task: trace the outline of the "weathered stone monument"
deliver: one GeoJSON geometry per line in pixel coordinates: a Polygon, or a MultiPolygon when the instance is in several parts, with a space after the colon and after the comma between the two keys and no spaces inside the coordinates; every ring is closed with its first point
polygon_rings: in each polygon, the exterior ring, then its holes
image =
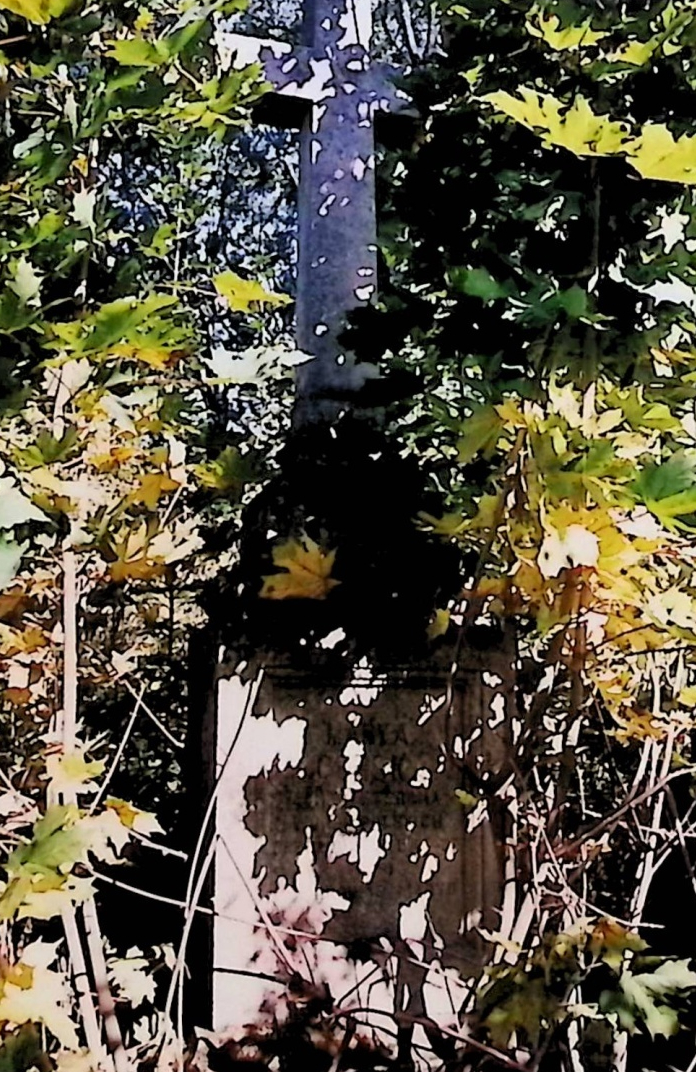
{"type": "Polygon", "coordinates": [[[339,345],[346,312],[373,299],[376,287],[374,169],[375,111],[403,106],[385,68],[369,61],[369,5],[349,0],[307,0],[303,48],[229,38],[241,63],[257,52],[279,96],[302,101],[297,343],[315,357],[299,374],[294,434],[279,478],[260,495],[247,516],[240,601],[229,609],[228,625],[199,652],[204,680],[206,659],[213,675],[204,727],[214,819],[210,855],[213,876],[212,999],[214,1027],[239,1031],[280,998],[285,984],[324,988],[333,1009],[347,1011],[410,1064],[413,1045],[437,1046],[437,1026],[453,1025],[470,995],[469,982],[486,956],[483,929],[497,929],[504,896],[512,647],[502,635],[476,651],[456,626],[444,640],[428,641],[425,630],[432,611],[458,584],[457,563],[415,526],[419,475],[367,424],[350,419],[351,400],[369,373],[339,345]],[[335,582],[321,599],[260,599],[264,576],[274,572],[272,552],[277,543],[309,535],[328,561],[335,549],[335,582]]]}

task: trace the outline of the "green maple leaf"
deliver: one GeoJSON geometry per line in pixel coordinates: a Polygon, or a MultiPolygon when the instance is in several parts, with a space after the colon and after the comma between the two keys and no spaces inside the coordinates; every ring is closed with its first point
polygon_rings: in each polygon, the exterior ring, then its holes
{"type": "Polygon", "coordinates": [[[633,491],[645,504],[652,513],[667,527],[685,527],[685,523],[675,519],[696,513],[696,457],[680,450],[663,463],[646,466],[633,485],[633,491]]]}
{"type": "Polygon", "coordinates": [[[169,62],[170,54],[165,42],[161,41],[148,41],[143,38],[130,38],[132,39],[116,40],[110,42],[109,56],[122,66],[156,68],[169,62]]]}
{"type": "Polygon", "coordinates": [[[504,422],[500,417],[493,406],[486,406],[477,410],[462,424],[462,434],[457,444],[459,462],[465,464],[471,461],[479,452],[483,452],[485,456],[490,456],[495,449],[499,438],[504,428],[504,422]]]}
{"type": "Polygon", "coordinates": [[[32,840],[14,850],[7,863],[6,868],[10,874],[23,871],[30,874],[44,874],[59,870],[66,874],[74,864],[83,858],[88,844],[88,836],[76,824],[80,811],[73,805],[55,805],[48,808],[44,816],[35,823],[32,840]]]}
{"type": "Polygon", "coordinates": [[[458,267],[451,270],[449,274],[451,282],[454,288],[469,296],[477,297],[485,301],[490,301],[507,297],[513,292],[513,288],[508,284],[499,283],[485,268],[471,268],[458,267]]]}
{"type": "Polygon", "coordinates": [[[634,490],[643,500],[657,502],[677,496],[696,487],[696,458],[680,450],[663,463],[646,466],[641,472],[634,484],[634,490]]]}
{"type": "Polygon", "coordinates": [[[642,1021],[652,1037],[658,1035],[671,1036],[679,1030],[679,1018],[677,1009],[673,1007],[670,1001],[696,988],[696,973],[689,968],[687,960],[665,960],[652,972],[632,973],[625,971],[618,982],[629,1007],[625,1025],[631,1031],[630,1021],[631,1011],[635,1019],[642,1021]]]}

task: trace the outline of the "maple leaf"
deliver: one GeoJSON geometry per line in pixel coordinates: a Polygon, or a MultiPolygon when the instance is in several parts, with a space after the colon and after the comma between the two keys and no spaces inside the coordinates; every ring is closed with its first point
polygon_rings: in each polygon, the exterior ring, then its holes
{"type": "Polygon", "coordinates": [[[2,691],[2,697],[3,701],[9,704],[20,707],[26,706],[31,700],[31,691],[29,688],[15,687],[10,687],[2,691]]]}
{"type": "Polygon", "coordinates": [[[6,981],[0,1001],[0,1019],[19,1025],[29,1022],[42,1023],[64,1047],[78,1049],[78,1038],[75,1026],[69,1015],[70,999],[68,980],[65,974],[38,964],[32,967],[29,986],[22,978],[23,985],[18,986],[6,981]]]}
{"type": "Polygon", "coordinates": [[[96,787],[91,779],[99,776],[104,772],[105,766],[104,762],[99,760],[87,761],[82,751],[77,750],[67,753],[52,753],[46,757],[46,771],[55,792],[69,793],[94,791],[96,787]]]}
{"type": "Polygon", "coordinates": [[[485,406],[476,411],[473,415],[466,420],[462,426],[462,435],[457,444],[459,462],[465,464],[471,461],[481,452],[488,458],[493,454],[504,428],[504,418],[498,414],[492,406],[485,406]]]}
{"type": "Polygon", "coordinates": [[[18,296],[21,301],[29,305],[40,305],[40,293],[43,276],[37,272],[31,262],[26,256],[23,256],[13,264],[13,278],[8,284],[9,288],[18,296]]]}
{"type": "Polygon", "coordinates": [[[145,957],[136,955],[138,951],[133,948],[125,958],[116,958],[109,961],[109,969],[111,981],[117,989],[119,999],[129,1001],[132,1007],[136,1008],[146,1000],[151,1004],[155,1003],[156,982],[149,970],[149,963],[145,957]]]}
{"type": "Polygon", "coordinates": [[[0,528],[7,529],[30,521],[47,522],[47,518],[16,485],[10,477],[1,477],[0,482],[0,528]]]}
{"type": "Polygon", "coordinates": [[[432,640],[445,635],[449,629],[450,623],[450,612],[446,609],[439,608],[435,610],[427,629],[427,637],[432,640]]]}
{"type": "Polygon", "coordinates": [[[263,577],[263,586],[260,593],[261,598],[278,600],[291,598],[324,599],[332,588],[341,583],[329,577],[334,564],[336,551],[325,552],[308,535],[304,534],[297,539],[292,538],[272,550],[273,564],[288,572],[275,574],[263,577]]]}
{"type": "Polygon", "coordinates": [[[637,1019],[643,1022],[652,1038],[658,1035],[670,1036],[678,1032],[680,1024],[677,1010],[672,1006],[671,1001],[696,988],[696,974],[689,967],[688,960],[666,960],[653,971],[634,973],[627,971],[620,976],[619,984],[625,1000],[624,1008],[616,1008],[623,1026],[631,1032],[635,1029],[637,1019]]]}
{"type": "Polygon", "coordinates": [[[117,472],[120,466],[130,461],[133,457],[135,453],[134,448],[122,446],[120,447],[112,447],[107,453],[95,454],[87,458],[87,462],[100,472],[104,473],[117,472]]]}
{"type": "Polygon", "coordinates": [[[595,926],[590,936],[589,949],[593,956],[602,960],[613,970],[618,971],[621,967],[626,951],[641,952],[647,948],[646,943],[634,932],[628,930],[620,924],[612,920],[602,919],[595,926]]]}
{"type": "Polygon", "coordinates": [[[218,292],[227,302],[230,308],[234,311],[248,313],[253,305],[260,304],[281,305],[288,304],[291,300],[287,295],[271,293],[259,282],[255,280],[245,280],[234,272],[228,271],[217,275],[213,279],[214,286],[218,292]]]}
{"type": "Polygon", "coordinates": [[[113,355],[140,362],[152,368],[160,370],[170,367],[181,357],[183,352],[181,348],[173,349],[164,345],[144,345],[123,343],[114,347],[112,351],[113,355]]]}
{"type": "Polygon", "coordinates": [[[616,154],[626,149],[628,141],[628,129],[627,124],[611,120],[608,116],[595,114],[587,100],[579,95],[569,107],[551,94],[542,94],[525,87],[518,87],[516,97],[504,90],[489,94],[482,99],[523,125],[540,134],[545,145],[563,147],[579,156],[600,156],[616,154]]]}
{"type": "Polygon", "coordinates": [[[254,473],[253,463],[249,456],[242,455],[236,447],[229,445],[214,459],[209,462],[194,466],[194,472],[201,485],[219,494],[241,494],[247,482],[253,479],[254,473]]]}
{"type": "Polygon", "coordinates": [[[535,5],[530,11],[526,25],[528,32],[533,36],[541,38],[555,51],[575,50],[582,47],[590,47],[606,36],[606,32],[591,30],[590,19],[579,25],[562,26],[561,20],[558,15],[543,12],[535,5]]]}
{"type": "Polygon", "coordinates": [[[138,809],[133,805],[119,798],[109,797],[105,801],[105,806],[115,812],[123,826],[138,833],[146,836],[163,833],[162,828],[156,818],[152,813],[138,809]]]}
{"type": "Polygon", "coordinates": [[[129,579],[148,580],[160,576],[165,570],[165,564],[161,557],[153,555],[150,551],[150,535],[146,525],[142,525],[138,530],[127,532],[124,538],[113,542],[109,549],[110,564],[109,569],[111,577],[117,584],[129,579]]]}
{"type": "Polygon", "coordinates": [[[131,503],[142,503],[148,511],[156,511],[161,495],[174,490],[179,487],[178,483],[170,478],[167,474],[159,473],[151,473],[140,477],[139,484],[136,490],[131,493],[130,498],[131,503]]]}
{"type": "Polygon", "coordinates": [[[145,553],[137,557],[125,559],[120,557],[110,565],[109,572],[113,581],[119,584],[128,579],[139,580],[149,580],[161,576],[165,570],[164,563],[150,560],[145,553]]]}
{"type": "Polygon", "coordinates": [[[0,9],[8,10],[24,18],[30,22],[42,25],[48,22],[51,18],[60,17],[71,5],[74,0],[0,0],[0,9]]]}
{"type": "Polygon", "coordinates": [[[620,62],[640,67],[647,63],[650,60],[658,45],[656,41],[652,40],[644,42],[634,39],[628,41],[609,57],[612,62],[620,62]]]}
{"type": "Polygon", "coordinates": [[[676,139],[664,124],[646,123],[639,138],[628,145],[629,160],[643,178],[689,184],[696,184],[696,135],[685,135],[676,139]]]}
{"type": "Polygon", "coordinates": [[[17,910],[17,919],[29,918],[34,919],[50,919],[60,915],[66,910],[77,904],[81,904],[94,896],[94,886],[90,879],[68,876],[61,886],[53,888],[46,883],[34,881],[28,891],[24,893],[21,904],[17,910]]]}

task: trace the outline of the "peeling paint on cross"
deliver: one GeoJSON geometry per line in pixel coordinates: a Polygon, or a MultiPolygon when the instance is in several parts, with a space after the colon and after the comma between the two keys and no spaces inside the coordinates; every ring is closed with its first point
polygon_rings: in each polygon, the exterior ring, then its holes
{"type": "Polygon", "coordinates": [[[338,341],[347,313],[374,300],[377,285],[374,156],[375,150],[374,121],[377,112],[402,112],[409,109],[408,97],[393,84],[396,68],[370,59],[371,7],[370,0],[305,0],[302,45],[297,49],[286,43],[226,33],[218,40],[237,67],[259,60],[277,96],[306,102],[300,137],[300,173],[298,197],[298,254],[296,330],[298,347],[315,358],[299,369],[295,425],[332,417],[375,371],[373,366],[358,364],[338,341]]]}

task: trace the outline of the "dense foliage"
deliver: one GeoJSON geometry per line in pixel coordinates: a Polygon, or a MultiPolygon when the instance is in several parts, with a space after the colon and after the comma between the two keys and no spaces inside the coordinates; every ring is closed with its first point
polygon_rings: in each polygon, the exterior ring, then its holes
{"type": "Polygon", "coordinates": [[[220,205],[218,168],[238,133],[249,128],[250,107],[267,91],[258,67],[236,68],[219,35],[221,22],[238,4],[74,4],[69,0],[10,0],[0,5],[0,82],[4,115],[0,135],[0,500],[0,630],[3,887],[0,986],[0,1060],[17,1069],[77,1064],[124,1067],[147,1050],[182,1053],[175,1025],[191,908],[179,904],[181,948],[134,948],[132,940],[116,955],[101,939],[94,898],[96,884],[134,842],[160,852],[150,839],[162,829],[146,808],[154,806],[169,828],[180,809],[186,643],[190,627],[203,617],[193,598],[202,580],[224,567],[230,555],[206,556],[202,528],[220,518],[232,525],[246,485],[260,477],[264,452],[286,420],[284,376],[298,357],[287,345],[268,348],[268,317],[290,300],[229,268],[227,225],[216,227],[217,249],[205,243],[220,205]],[[130,1026],[124,1043],[113,1000],[130,1026]],[[152,1007],[158,985],[162,990],[159,1019],[152,1007]]]}
{"type": "MultiPolygon", "coordinates": [[[[686,1034],[696,982],[678,920],[665,929],[656,894],[661,874],[678,858],[692,895],[694,654],[696,650],[696,588],[692,583],[696,516],[696,324],[692,311],[696,168],[694,0],[590,3],[578,0],[471,0],[448,8],[443,56],[409,82],[425,121],[412,152],[387,157],[383,247],[391,281],[358,344],[362,353],[416,368],[425,390],[397,427],[400,444],[431,472],[444,509],[418,518],[421,529],[462,551],[468,570],[459,596],[433,613],[429,643],[468,644],[476,627],[511,623],[519,653],[513,778],[501,789],[516,826],[510,849],[518,877],[492,941],[496,953],[448,1037],[463,1068],[557,1069],[626,1068],[628,1039],[686,1034]]],[[[0,1057],[11,1069],[128,1066],[144,1057],[170,1064],[183,1056],[182,988],[188,936],[204,873],[192,859],[179,948],[131,949],[113,956],[100,937],[93,892],[133,839],[154,849],[161,828],[144,803],[170,820],[182,743],[181,662],[188,627],[202,618],[193,592],[231,558],[206,556],[202,530],[238,528],[237,506],[287,419],[282,374],[299,357],[287,348],[268,349],[268,321],[288,300],[226,265],[231,241],[216,242],[223,198],[213,180],[265,88],[258,68],[235,69],[219,35],[220,22],[237,4],[73,5],[72,0],[0,1],[3,121],[0,137],[0,381],[0,622],[3,884],[1,894],[0,1057]]],[[[254,595],[282,601],[335,601],[342,549],[281,532],[254,595]]],[[[304,1039],[324,1028],[319,1049],[334,1061],[348,1037],[330,1008],[306,1002],[307,980],[292,979],[304,1039]]],[[[491,805],[483,786],[459,799],[472,821],[491,805]]],[[[631,1057],[641,1069],[664,1059],[643,1045],[631,1057]]],[[[262,1024],[261,1064],[279,1059],[262,1024]]],[[[356,1060],[384,1062],[360,1042],[356,1060]]]]}

